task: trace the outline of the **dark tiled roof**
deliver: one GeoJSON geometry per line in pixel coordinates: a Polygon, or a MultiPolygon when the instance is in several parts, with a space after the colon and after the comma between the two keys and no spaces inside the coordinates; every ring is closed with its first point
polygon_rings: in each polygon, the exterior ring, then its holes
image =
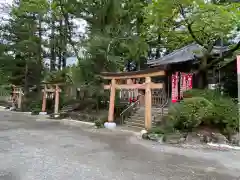
{"type": "MultiPolygon", "coordinates": [[[[183,47],[177,50],[173,51],[173,52],[158,59],[150,60],[146,63],[149,65],[160,64],[158,65],[170,64],[194,60],[197,58],[201,58],[203,56],[203,52],[205,49],[201,46],[197,44],[190,44],[188,45],[183,47]]],[[[228,50],[228,47],[214,46],[214,47],[211,53],[214,54],[220,54],[222,49],[222,52],[224,52],[228,50]]]]}

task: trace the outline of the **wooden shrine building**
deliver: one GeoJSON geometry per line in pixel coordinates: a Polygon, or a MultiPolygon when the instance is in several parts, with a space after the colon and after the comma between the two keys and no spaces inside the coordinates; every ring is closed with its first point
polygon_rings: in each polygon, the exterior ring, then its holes
{"type": "MultiPolygon", "coordinates": [[[[151,110],[152,106],[157,104],[162,108],[170,102],[175,102],[179,100],[183,91],[193,88],[196,86],[195,82],[197,81],[194,72],[198,67],[199,61],[203,56],[204,47],[196,44],[190,44],[172,52],[167,55],[160,58],[152,58],[147,61],[148,68],[144,70],[139,71],[125,72],[116,73],[104,72],[101,74],[103,79],[112,80],[109,83],[104,85],[104,89],[110,90],[110,99],[108,119],[109,123],[114,121],[114,103],[115,99],[116,89],[120,89],[122,91],[127,91],[127,93],[122,94],[129,94],[128,98],[134,94],[138,96],[139,92],[145,101],[141,104],[145,104],[145,128],[150,130],[152,122],[151,110]],[[154,105],[154,98],[155,94],[162,94],[158,97],[162,101],[157,101],[154,105]],[[175,97],[175,101],[173,101],[174,95],[175,97]]],[[[221,53],[228,52],[228,47],[214,46],[211,53],[213,58],[219,58],[221,53]]]]}

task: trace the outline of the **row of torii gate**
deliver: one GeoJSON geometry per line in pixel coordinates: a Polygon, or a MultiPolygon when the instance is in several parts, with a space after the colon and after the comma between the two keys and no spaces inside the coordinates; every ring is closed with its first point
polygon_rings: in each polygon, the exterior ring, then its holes
{"type": "MultiPolygon", "coordinates": [[[[151,112],[152,104],[152,89],[164,89],[164,83],[152,83],[151,77],[161,76],[165,76],[165,71],[158,68],[152,68],[150,69],[134,72],[115,73],[111,73],[107,72],[101,73],[102,78],[106,80],[111,80],[110,84],[103,85],[103,88],[110,91],[109,109],[108,114],[108,123],[114,123],[114,113],[115,101],[116,89],[127,90],[145,90],[144,96],[145,114],[145,128],[150,129],[152,125],[152,116],[151,112]],[[139,79],[144,77],[145,82],[141,84],[137,83],[132,83],[134,79],[139,79]]],[[[42,105],[41,114],[46,114],[46,108],[47,98],[51,98],[55,100],[54,105],[54,113],[56,116],[59,112],[59,93],[63,90],[59,89],[61,84],[44,84],[44,87],[42,91],[43,94],[42,99],[42,105]]],[[[12,96],[13,98],[13,103],[17,103],[18,108],[21,109],[22,99],[23,93],[22,89],[16,86],[13,86],[13,92],[12,96]]]]}
{"type": "MultiPolygon", "coordinates": [[[[42,98],[42,105],[41,114],[46,114],[47,99],[53,99],[55,100],[54,105],[54,114],[56,114],[57,115],[59,111],[59,98],[60,94],[58,94],[62,91],[59,86],[62,84],[44,84],[44,88],[42,90],[43,95],[42,98]]],[[[11,94],[12,107],[16,107],[16,105],[18,109],[21,109],[22,107],[22,101],[24,94],[22,88],[14,85],[12,85],[12,96],[11,94]]]]}

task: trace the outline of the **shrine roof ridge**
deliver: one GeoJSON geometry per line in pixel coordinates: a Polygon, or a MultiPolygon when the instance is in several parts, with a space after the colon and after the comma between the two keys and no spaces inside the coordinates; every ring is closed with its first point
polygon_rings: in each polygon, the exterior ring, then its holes
{"type": "Polygon", "coordinates": [[[138,71],[124,72],[103,72],[100,74],[103,79],[121,79],[134,78],[149,77],[160,76],[164,76],[165,74],[164,68],[160,67],[156,67],[154,68],[150,68],[143,70],[138,71]]]}
{"type": "MultiPolygon", "coordinates": [[[[203,51],[206,50],[206,49],[198,44],[194,43],[189,44],[179,49],[177,49],[170,53],[162,57],[156,59],[150,60],[148,60],[147,64],[150,65],[162,65],[178,63],[182,62],[191,61],[195,60],[199,58],[202,58],[204,54],[203,51]]],[[[226,46],[220,47],[222,46],[213,46],[213,48],[211,52],[212,55],[219,55],[228,51],[229,51],[229,48],[226,46]]]]}

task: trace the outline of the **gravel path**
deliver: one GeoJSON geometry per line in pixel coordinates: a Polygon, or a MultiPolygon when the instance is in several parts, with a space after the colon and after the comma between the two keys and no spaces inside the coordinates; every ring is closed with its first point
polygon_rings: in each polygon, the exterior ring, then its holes
{"type": "Polygon", "coordinates": [[[174,147],[162,146],[149,141],[140,140],[126,132],[109,132],[104,130],[92,132],[88,129],[84,128],[63,125],[58,122],[41,122],[21,113],[16,113],[1,111],[0,114],[0,180],[101,180],[182,180],[237,180],[240,175],[240,152],[227,152],[205,151],[178,148],[174,147]]]}

